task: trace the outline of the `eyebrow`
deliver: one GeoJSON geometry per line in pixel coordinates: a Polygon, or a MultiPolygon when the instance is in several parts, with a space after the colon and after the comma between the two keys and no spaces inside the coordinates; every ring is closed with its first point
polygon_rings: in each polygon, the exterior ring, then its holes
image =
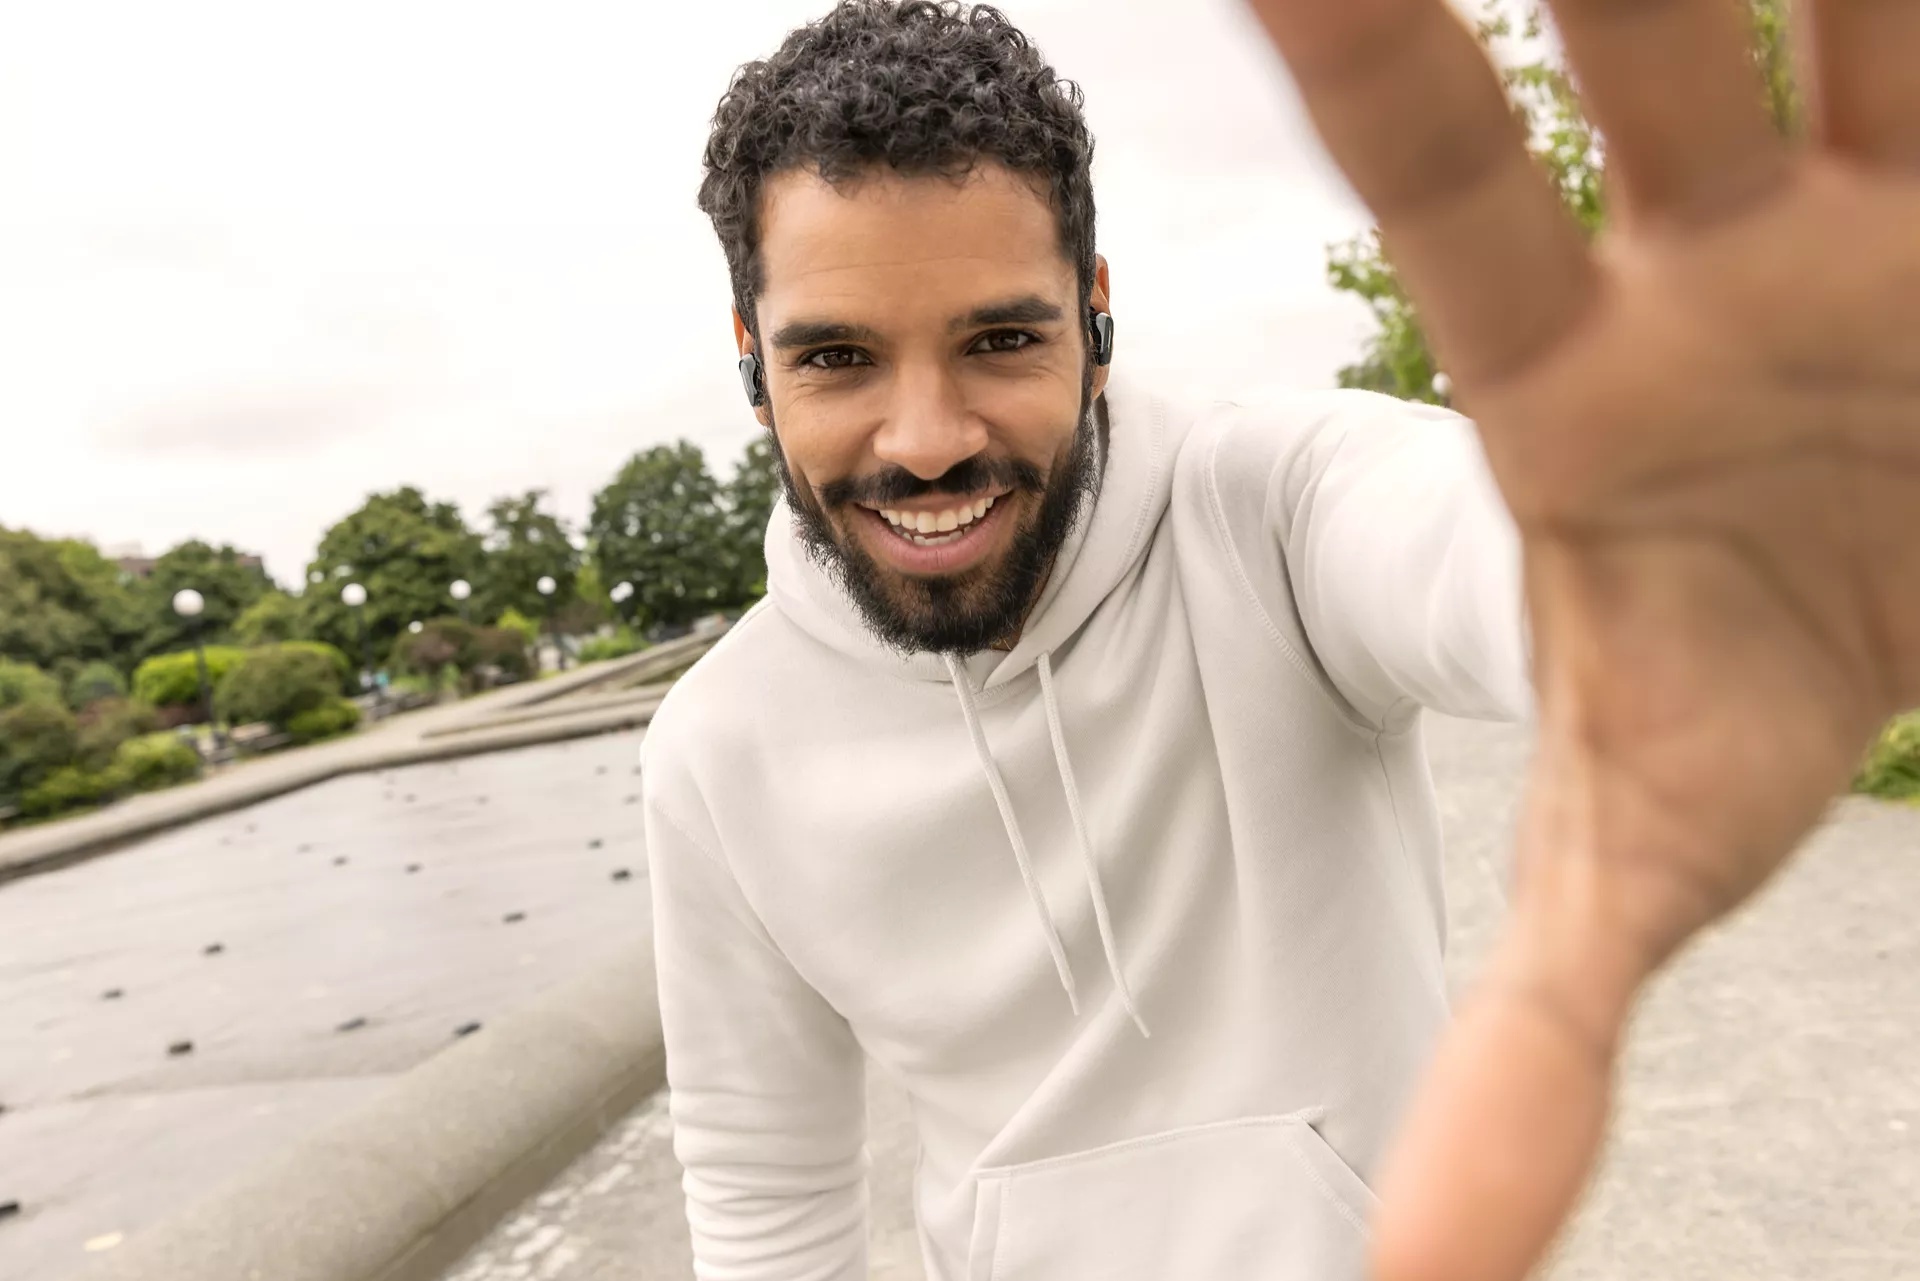
{"type": "Polygon", "coordinates": [[[948,327],[951,332],[977,327],[1000,325],[1032,325],[1059,322],[1065,314],[1059,306],[1037,295],[1029,295],[1018,298],[987,304],[952,322],[948,327]]]}
{"type": "MultiPolygon", "coordinates": [[[[949,323],[949,332],[956,332],[971,328],[1001,325],[1035,325],[1059,322],[1065,314],[1058,305],[1037,295],[1028,295],[984,305],[949,323]]],[[[791,349],[842,343],[879,344],[880,334],[866,326],[841,321],[804,319],[787,323],[773,334],[770,345],[776,349],[791,349]]]]}

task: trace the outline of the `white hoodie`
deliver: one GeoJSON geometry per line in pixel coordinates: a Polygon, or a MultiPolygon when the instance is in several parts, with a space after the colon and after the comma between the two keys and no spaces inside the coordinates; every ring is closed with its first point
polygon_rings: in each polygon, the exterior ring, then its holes
{"type": "Polygon", "coordinates": [[[1442,967],[1445,926],[1439,827],[1417,710],[1516,720],[1531,713],[1517,539],[1470,425],[1454,415],[1359,393],[1316,393],[1260,410],[1221,404],[1193,413],[1118,385],[1108,396],[1110,440],[1100,496],[1074,532],[1017,647],[955,662],[885,650],[776,513],[767,541],[770,595],[673,689],[644,742],[645,809],[669,1084],[699,1276],[707,1281],[854,1281],[867,1275],[863,1056],[905,1083],[922,1143],[915,1202],[931,1281],[1335,1281],[1362,1276],[1370,1178],[1447,1010],[1442,967]]]}

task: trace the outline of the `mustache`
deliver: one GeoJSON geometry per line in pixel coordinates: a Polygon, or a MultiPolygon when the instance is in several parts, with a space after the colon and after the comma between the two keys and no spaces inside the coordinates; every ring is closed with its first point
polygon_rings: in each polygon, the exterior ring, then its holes
{"type": "Polygon", "coordinates": [[[870,476],[835,480],[819,487],[818,496],[822,507],[832,508],[853,504],[880,506],[936,495],[964,496],[988,490],[1045,493],[1046,478],[1035,465],[1018,459],[991,459],[977,456],[958,463],[938,478],[926,480],[902,468],[892,468],[870,476]]]}

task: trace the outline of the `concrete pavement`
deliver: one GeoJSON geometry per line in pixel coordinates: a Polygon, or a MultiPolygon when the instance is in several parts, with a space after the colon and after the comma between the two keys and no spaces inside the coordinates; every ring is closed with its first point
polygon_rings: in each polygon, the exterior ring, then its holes
{"type": "Polygon", "coordinates": [[[638,811],[638,734],[621,730],[651,718],[661,687],[628,688],[687,664],[709,641],[693,640],[551,679],[396,718],[348,739],[243,763],[196,784],[131,799],[104,811],[0,838],[0,922],[0,1207],[0,1281],[47,1281],[120,1246],[238,1172],[393,1094],[397,1082],[463,1034],[573,978],[615,942],[645,948],[649,917],[638,811]]]}
{"type": "MultiPolygon", "coordinates": [[[[1788,1281],[1909,1281],[1920,1274],[1920,910],[1920,810],[1844,799],[1795,865],[1761,899],[1687,953],[1658,984],[1639,1013],[1606,1167],[1550,1273],[1554,1281],[1788,1281]]],[[[690,1259],[664,1101],[655,1098],[447,1272],[445,1281],[622,1281],[689,1276],[690,1259]]],[[[1447,843],[1453,944],[1449,975],[1463,989],[1493,938],[1503,911],[1503,871],[1530,739],[1516,728],[1431,717],[1428,730],[1447,843]]],[[[916,1281],[921,1275],[909,1201],[914,1145],[905,1094],[889,1081],[871,1087],[875,1281],[916,1281]]]]}
{"type": "Polygon", "coordinates": [[[53,1281],[86,1258],[88,1242],[130,1238],[220,1182],[389,1090],[404,1074],[453,1044],[460,1027],[494,1020],[593,966],[608,947],[649,938],[649,910],[635,771],[640,735],[629,732],[387,772],[353,774],[146,840],[117,854],[0,887],[0,1201],[20,1200],[22,1213],[0,1221],[0,1281],[53,1281]]]}

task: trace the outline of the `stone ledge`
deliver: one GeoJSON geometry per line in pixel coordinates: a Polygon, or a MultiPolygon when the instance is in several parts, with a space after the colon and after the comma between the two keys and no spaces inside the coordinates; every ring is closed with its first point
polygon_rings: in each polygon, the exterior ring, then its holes
{"type": "Polygon", "coordinates": [[[73,1277],[73,1281],[434,1281],[518,1204],[540,1189],[665,1081],[651,944],[626,946],[590,972],[474,1034],[413,1070],[372,1103],[249,1171],[182,1213],[144,1231],[73,1277]]]}

